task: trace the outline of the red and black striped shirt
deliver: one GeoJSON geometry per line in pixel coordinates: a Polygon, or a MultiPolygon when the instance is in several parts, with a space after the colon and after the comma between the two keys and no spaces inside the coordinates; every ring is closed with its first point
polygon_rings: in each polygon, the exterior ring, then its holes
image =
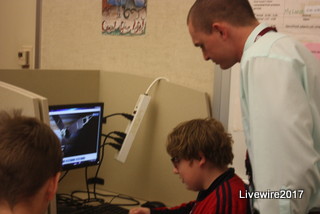
{"type": "Polygon", "coordinates": [[[249,201],[246,199],[240,197],[240,190],[243,194],[246,190],[246,187],[243,181],[234,173],[234,169],[230,168],[223,174],[216,179],[210,186],[207,190],[200,191],[196,200],[191,202],[182,204],[178,206],[170,208],[159,208],[151,210],[151,214],[212,214],[249,214],[249,201]]]}

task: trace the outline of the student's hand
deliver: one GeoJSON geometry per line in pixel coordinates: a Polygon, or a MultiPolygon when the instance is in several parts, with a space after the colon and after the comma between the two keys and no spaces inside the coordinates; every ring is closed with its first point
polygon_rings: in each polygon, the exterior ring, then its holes
{"type": "Polygon", "coordinates": [[[148,208],[138,207],[140,208],[134,208],[129,211],[129,214],[150,214],[150,209],[148,208]]]}

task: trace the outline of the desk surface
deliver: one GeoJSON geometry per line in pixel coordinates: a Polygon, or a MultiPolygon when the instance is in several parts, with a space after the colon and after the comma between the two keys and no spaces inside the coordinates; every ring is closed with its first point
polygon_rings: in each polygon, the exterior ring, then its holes
{"type": "Polygon", "coordinates": [[[129,210],[130,208],[138,207],[142,204],[146,202],[145,200],[138,199],[122,194],[107,191],[98,189],[95,193],[90,188],[90,194],[87,193],[87,191],[75,191],[69,194],[65,194],[61,193],[57,194],[57,208],[58,214],[62,214],[70,212],[76,209],[77,206],[81,206],[81,204],[91,205],[95,206],[101,204],[101,202],[109,203],[123,207],[129,210]]]}

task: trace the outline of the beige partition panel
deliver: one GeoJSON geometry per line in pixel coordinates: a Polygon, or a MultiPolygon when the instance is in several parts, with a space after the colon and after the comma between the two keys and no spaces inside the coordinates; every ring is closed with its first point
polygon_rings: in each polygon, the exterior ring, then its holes
{"type": "Polygon", "coordinates": [[[24,69],[16,70],[0,69],[0,80],[23,88],[48,98],[49,105],[64,104],[73,103],[90,102],[94,102],[98,101],[99,97],[99,70],[22,70],[24,69]]]}
{"type": "MultiPolygon", "coordinates": [[[[194,199],[196,194],[185,189],[185,186],[181,182],[178,175],[174,175],[170,157],[166,152],[165,144],[167,135],[178,123],[190,119],[209,116],[209,107],[206,94],[162,80],[153,86],[150,92],[151,100],[144,118],[142,122],[125,163],[121,163],[114,159],[116,152],[112,147],[105,147],[106,156],[101,171],[100,176],[105,179],[104,189],[131,195],[140,198],[147,200],[157,200],[162,201],[169,205],[176,205],[180,203],[194,199]]],[[[100,100],[105,101],[105,113],[108,114],[120,112],[126,112],[131,113],[140,94],[144,93],[153,80],[125,74],[105,72],[101,72],[100,83],[100,100]]],[[[123,118],[116,117],[110,119],[103,129],[105,133],[115,130],[124,131],[128,122],[123,118]]]]}
{"type": "MultiPolygon", "coordinates": [[[[208,101],[206,94],[161,80],[152,87],[149,94],[152,98],[125,163],[120,163],[114,158],[117,152],[113,147],[105,146],[105,156],[98,176],[104,179],[105,185],[96,185],[100,189],[125,194],[145,200],[156,200],[165,202],[169,206],[176,205],[196,198],[196,193],[186,190],[178,175],[174,175],[170,157],[166,154],[165,144],[167,135],[178,123],[191,119],[208,117],[210,113],[208,101]]],[[[153,80],[133,75],[100,71],[4,71],[0,71],[0,80],[11,83],[47,97],[50,104],[57,104],[101,101],[105,102],[105,115],[122,112],[131,114],[140,94],[145,92],[153,80]]],[[[85,190],[85,183],[84,168],[70,171],[60,183],[59,193],[67,193],[76,190],[85,190]]],[[[103,125],[103,133],[107,134],[112,131],[124,131],[128,123],[126,119],[119,116],[108,118],[107,123],[103,125]]],[[[89,167],[89,178],[94,175],[96,167],[89,167]]]]}

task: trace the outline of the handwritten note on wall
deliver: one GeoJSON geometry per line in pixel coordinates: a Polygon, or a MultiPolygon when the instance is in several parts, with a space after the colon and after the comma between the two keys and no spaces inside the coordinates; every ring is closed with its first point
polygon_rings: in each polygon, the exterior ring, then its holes
{"type": "Polygon", "coordinates": [[[130,36],[137,35],[141,35],[145,34],[146,24],[146,19],[147,15],[146,10],[147,4],[147,0],[102,0],[102,33],[106,35],[125,35],[130,36]]]}

